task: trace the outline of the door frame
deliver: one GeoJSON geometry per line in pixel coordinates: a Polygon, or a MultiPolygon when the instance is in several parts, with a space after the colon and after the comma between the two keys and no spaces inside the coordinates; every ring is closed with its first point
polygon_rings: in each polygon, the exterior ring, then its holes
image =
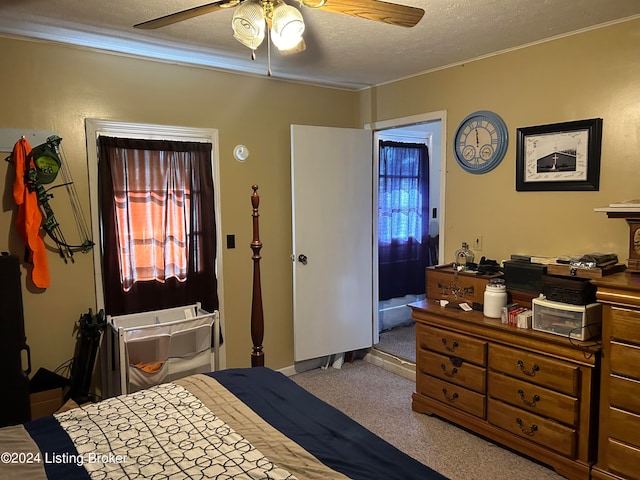
{"type": "Polygon", "coordinates": [[[379,343],[379,316],[378,312],[379,294],[379,285],[378,278],[379,272],[378,263],[379,259],[377,238],[378,232],[378,218],[377,214],[379,171],[379,153],[376,147],[378,140],[378,135],[381,131],[439,121],[441,138],[440,153],[440,195],[438,208],[440,224],[439,229],[439,263],[444,253],[445,233],[445,200],[447,141],[446,135],[447,127],[447,110],[441,110],[427,113],[392,119],[365,124],[364,128],[373,130],[373,149],[372,176],[373,180],[372,193],[373,251],[373,313],[372,336],[374,345],[379,343]]]}

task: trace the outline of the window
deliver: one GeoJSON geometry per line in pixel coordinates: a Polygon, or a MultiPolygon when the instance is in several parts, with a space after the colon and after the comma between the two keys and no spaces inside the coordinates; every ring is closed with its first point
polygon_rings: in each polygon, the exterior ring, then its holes
{"type": "MultiPolygon", "coordinates": [[[[98,304],[102,300],[106,313],[114,315],[185,305],[199,301],[207,311],[219,310],[217,284],[219,241],[216,225],[216,205],[213,185],[214,169],[214,143],[205,138],[194,142],[189,135],[182,141],[141,138],[125,138],[133,130],[133,136],[142,136],[136,128],[124,132],[117,128],[115,132],[94,130],[100,147],[93,175],[99,195],[92,188],[92,208],[100,211],[99,236],[94,223],[94,238],[101,238],[100,270],[98,304]]],[[[165,131],[163,136],[173,136],[165,131]]]]}
{"type": "Polygon", "coordinates": [[[427,182],[424,193],[428,195],[428,154],[426,146],[422,144],[408,144],[386,141],[382,141],[380,145],[379,200],[379,220],[378,235],[380,244],[390,244],[394,242],[401,242],[405,243],[412,239],[421,243],[423,239],[423,222],[428,222],[428,216],[423,215],[424,202],[428,202],[428,197],[423,202],[423,188],[425,175],[427,182]]]}
{"type": "Polygon", "coordinates": [[[189,255],[192,250],[195,258],[191,269],[197,272],[204,270],[202,255],[202,197],[200,188],[201,176],[208,172],[200,172],[198,154],[210,158],[211,145],[141,140],[136,141],[104,137],[100,137],[100,149],[109,160],[114,206],[114,217],[120,280],[124,291],[130,291],[134,283],[140,281],[155,281],[163,283],[171,277],[185,283],[189,270],[189,255]]]}
{"type": "Polygon", "coordinates": [[[405,143],[390,141],[380,141],[379,148],[378,237],[379,273],[379,300],[401,297],[411,294],[422,294],[425,290],[425,281],[424,268],[430,264],[428,227],[429,217],[429,156],[427,146],[423,144],[405,143]]]}

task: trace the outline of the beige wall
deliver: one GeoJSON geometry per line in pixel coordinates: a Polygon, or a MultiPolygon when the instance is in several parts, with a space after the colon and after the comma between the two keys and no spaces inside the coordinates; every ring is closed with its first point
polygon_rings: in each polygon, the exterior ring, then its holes
{"type": "Polygon", "coordinates": [[[640,197],[639,167],[640,133],[640,19],[499,55],[361,92],[360,116],[362,124],[439,110],[447,110],[446,171],[445,260],[450,261],[463,240],[470,242],[474,235],[483,235],[483,251],[478,253],[497,260],[507,259],[512,252],[550,256],[598,251],[613,251],[626,262],[628,229],[624,220],[609,220],[604,213],[594,213],[592,209],[620,200],[640,197]],[[592,118],[603,117],[603,130],[600,190],[596,192],[515,192],[516,128],[592,118]],[[503,117],[509,130],[509,147],[505,158],[495,170],[483,175],[466,174],[456,163],[452,149],[453,136],[460,121],[471,112],[482,109],[491,110],[503,117]]]}
{"type": "MultiPolygon", "coordinates": [[[[264,342],[267,365],[278,368],[293,364],[291,248],[290,163],[289,128],[291,123],[354,127],[357,97],[353,92],[308,86],[261,77],[239,76],[203,69],[152,62],[61,46],[0,38],[0,61],[7,69],[0,77],[0,128],[19,128],[56,131],[63,138],[62,147],[88,215],[87,166],[85,139],[85,118],[96,118],[132,122],[218,128],[220,149],[220,182],[223,238],[232,233],[236,235],[236,248],[223,253],[224,301],[228,366],[249,366],[251,343],[249,328],[252,270],[251,251],[251,184],[260,185],[263,288],[266,331],[264,342]],[[245,163],[236,162],[231,153],[236,144],[246,144],[252,155],[245,163]]],[[[53,370],[72,356],[75,343],[73,328],[80,315],[95,306],[92,255],[76,254],[76,264],[65,264],[52,250],[49,255],[51,287],[45,291],[36,288],[23,276],[23,294],[27,342],[31,349],[34,371],[41,366],[53,370]]],[[[14,176],[14,169],[4,160],[0,165],[0,175],[5,178],[0,216],[0,250],[22,255],[24,247],[13,226],[14,206],[10,186],[14,176]]],[[[69,241],[76,233],[72,217],[64,213],[63,198],[51,202],[69,241]]]]}
{"type": "MultiPolygon", "coordinates": [[[[251,347],[249,333],[251,264],[250,185],[258,182],[262,197],[263,285],[266,329],[265,348],[267,365],[276,369],[293,364],[291,277],[289,127],[291,123],[347,127],[441,110],[447,110],[446,172],[445,259],[449,261],[461,242],[483,234],[483,255],[500,260],[514,253],[556,255],[595,251],[613,251],[626,260],[627,229],[625,223],[593,212],[593,208],[618,200],[640,197],[637,174],[640,139],[640,19],[589,32],[359,92],[350,92],[140,60],[60,46],[0,38],[0,59],[7,69],[0,79],[0,128],[22,128],[58,131],[82,199],[88,203],[84,118],[218,128],[221,152],[222,234],[236,233],[236,250],[223,250],[227,366],[248,366],[251,347]],[[592,118],[604,118],[601,181],[599,192],[515,192],[515,131],[520,127],[592,118]],[[511,139],[505,160],[494,171],[480,176],[465,173],[455,162],[450,145],[456,126],[468,113],[484,108],[500,114],[507,124],[511,139]],[[242,142],[252,151],[248,162],[238,163],[232,157],[232,148],[242,142]]],[[[92,258],[88,255],[76,254],[76,263],[66,265],[51,251],[52,287],[42,292],[25,281],[23,291],[26,327],[34,365],[53,369],[72,356],[74,341],[72,329],[80,314],[95,307],[92,258]]],[[[0,249],[21,255],[23,247],[12,226],[14,206],[10,193],[12,167],[1,161],[0,174],[6,177],[0,216],[0,249]]],[[[62,228],[72,230],[72,218],[60,212],[62,228]]]]}

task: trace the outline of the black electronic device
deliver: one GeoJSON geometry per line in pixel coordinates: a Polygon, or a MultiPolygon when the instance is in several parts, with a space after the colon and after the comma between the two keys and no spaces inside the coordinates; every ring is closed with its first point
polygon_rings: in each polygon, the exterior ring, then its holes
{"type": "Polygon", "coordinates": [[[0,255],[0,363],[3,373],[2,379],[3,392],[0,396],[0,427],[17,424],[30,420],[29,383],[28,376],[31,369],[29,348],[26,343],[21,286],[20,262],[17,256],[3,251],[0,255]],[[23,366],[25,360],[27,365],[23,366]]]}

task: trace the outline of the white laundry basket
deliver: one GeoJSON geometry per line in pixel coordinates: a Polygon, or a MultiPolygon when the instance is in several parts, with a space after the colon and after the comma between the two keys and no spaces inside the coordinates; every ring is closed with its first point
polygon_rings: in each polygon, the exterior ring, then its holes
{"type": "Polygon", "coordinates": [[[195,373],[203,373],[217,369],[219,364],[219,311],[209,312],[202,309],[200,303],[187,306],[118,316],[107,316],[107,322],[114,332],[112,344],[109,349],[112,353],[112,375],[108,385],[109,395],[133,392],[154,385],[195,373]],[[212,349],[212,332],[214,340],[212,349]]]}

